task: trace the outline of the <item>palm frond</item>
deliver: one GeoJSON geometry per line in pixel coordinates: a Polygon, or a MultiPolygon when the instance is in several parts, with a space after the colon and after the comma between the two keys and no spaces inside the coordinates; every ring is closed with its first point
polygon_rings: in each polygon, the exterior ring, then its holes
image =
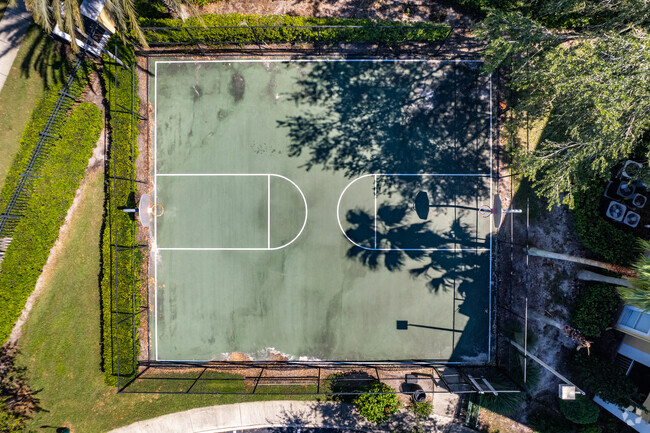
{"type": "Polygon", "coordinates": [[[636,273],[636,277],[630,280],[632,287],[618,287],[617,289],[626,304],[642,309],[644,311],[650,311],[650,258],[648,255],[650,251],[650,241],[640,240],[639,246],[643,252],[642,257],[632,266],[636,273]]]}

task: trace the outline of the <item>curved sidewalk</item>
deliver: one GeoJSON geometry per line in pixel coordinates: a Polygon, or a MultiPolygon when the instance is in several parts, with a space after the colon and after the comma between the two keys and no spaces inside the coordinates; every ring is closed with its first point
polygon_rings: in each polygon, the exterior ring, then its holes
{"type": "MultiPolygon", "coordinates": [[[[403,411],[396,415],[394,421],[378,427],[370,423],[358,421],[358,416],[353,413],[351,405],[327,402],[269,401],[207,407],[170,414],[139,422],[110,431],[114,433],[206,433],[274,427],[332,428],[361,431],[394,431],[399,427],[406,430],[405,425],[413,422],[412,416],[403,411]]],[[[420,424],[430,433],[471,433],[474,431],[453,422],[449,419],[435,415],[420,424]]]]}

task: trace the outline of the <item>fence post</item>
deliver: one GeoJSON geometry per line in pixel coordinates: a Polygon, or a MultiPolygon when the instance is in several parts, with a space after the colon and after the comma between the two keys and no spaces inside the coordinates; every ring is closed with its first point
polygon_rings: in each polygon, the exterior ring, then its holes
{"type": "Polygon", "coordinates": [[[257,45],[258,45],[258,49],[260,50],[260,54],[263,55],[264,53],[259,40],[253,27],[248,25],[245,25],[249,28],[257,45]]]}
{"type": "Polygon", "coordinates": [[[206,56],[206,53],[191,33],[188,28],[183,28],[186,32],[194,44],[198,47],[201,52],[203,56],[206,56]]]}
{"type": "Polygon", "coordinates": [[[385,26],[380,26],[381,30],[379,40],[377,44],[377,49],[375,55],[378,55],[383,44],[384,39],[385,35],[385,26]]]}
{"type": "Polygon", "coordinates": [[[438,46],[434,53],[433,52],[433,56],[436,56],[445,44],[447,40],[450,37],[454,30],[454,27],[452,26],[451,25],[449,31],[443,40],[439,42],[438,46]]]}

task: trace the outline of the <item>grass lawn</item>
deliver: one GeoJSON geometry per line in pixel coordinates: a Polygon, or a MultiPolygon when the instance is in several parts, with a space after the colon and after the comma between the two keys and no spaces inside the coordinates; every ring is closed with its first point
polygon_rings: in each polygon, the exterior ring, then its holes
{"type": "MultiPolygon", "coordinates": [[[[47,87],[62,80],[65,76],[64,62],[55,49],[57,44],[36,26],[32,24],[20,48],[9,75],[0,93],[0,189],[4,185],[4,181],[14,156],[19,147],[21,135],[37,102],[47,87]]],[[[0,15],[6,5],[6,0],[0,0],[0,15]]]]}
{"type": "Polygon", "coordinates": [[[100,368],[99,344],[100,340],[98,275],[99,271],[99,244],[103,202],[103,176],[97,172],[86,178],[82,200],[73,217],[62,248],[49,271],[47,282],[23,330],[23,336],[19,342],[21,353],[17,363],[26,367],[30,385],[38,393],[43,411],[36,414],[28,427],[35,431],[48,431],[41,428],[68,426],[75,432],[103,432],[141,420],[196,407],[266,399],[278,399],[277,396],[259,396],[251,397],[225,396],[116,394],[115,389],[105,386],[100,368]]]}
{"type": "Polygon", "coordinates": [[[8,2],[5,0],[0,0],[0,19],[1,19],[7,6],[8,2]]]}

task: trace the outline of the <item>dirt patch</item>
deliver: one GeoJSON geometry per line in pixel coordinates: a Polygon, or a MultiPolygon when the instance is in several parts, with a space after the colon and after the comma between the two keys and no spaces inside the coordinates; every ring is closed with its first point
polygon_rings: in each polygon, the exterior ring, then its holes
{"type": "Polygon", "coordinates": [[[480,412],[479,422],[482,427],[481,430],[490,433],[533,433],[533,430],[529,427],[511,419],[503,416],[482,408],[480,412]]]}
{"type": "Polygon", "coordinates": [[[470,18],[455,11],[452,7],[436,2],[430,2],[422,0],[401,1],[395,0],[282,0],[278,1],[268,0],[251,0],[246,2],[226,1],[219,1],[199,8],[200,13],[212,13],[216,14],[235,13],[270,15],[282,15],[328,17],[341,17],[361,19],[370,19],[391,20],[413,22],[444,22],[455,25],[469,25],[470,18]]]}

